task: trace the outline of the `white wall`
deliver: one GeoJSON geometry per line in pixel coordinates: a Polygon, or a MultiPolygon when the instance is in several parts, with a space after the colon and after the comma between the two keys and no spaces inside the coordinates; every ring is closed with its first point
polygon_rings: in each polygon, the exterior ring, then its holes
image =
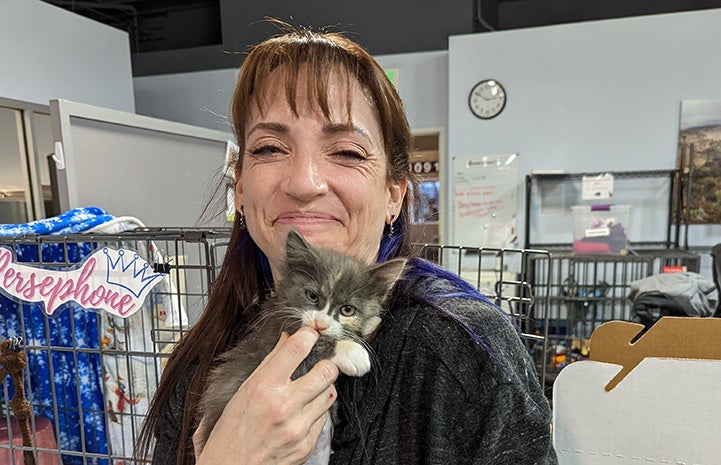
{"type": "Polygon", "coordinates": [[[398,89],[412,129],[441,128],[446,129],[448,120],[448,51],[433,51],[415,53],[383,55],[374,57],[384,69],[398,69],[398,89]]]}
{"type": "MultiPolygon", "coordinates": [[[[449,42],[449,157],[519,152],[519,193],[523,193],[523,178],[533,169],[565,169],[569,172],[621,170],[671,169],[675,166],[680,104],[683,99],[721,99],[721,9],[640,17],[450,37],[449,42]],[[468,94],[473,85],[486,78],[498,79],[504,86],[508,95],[507,106],[500,116],[486,121],[475,118],[468,109],[468,94]]],[[[697,240],[704,243],[719,242],[720,229],[708,228],[697,240]]],[[[519,237],[523,237],[522,216],[519,220],[519,237]]],[[[519,210],[524,198],[519,195],[519,210]]]]}
{"type": "Polygon", "coordinates": [[[135,112],[129,42],[127,33],[107,26],[38,0],[0,0],[0,97],[47,105],[51,99],[61,98],[129,112],[135,112]]]}
{"type": "Polygon", "coordinates": [[[136,109],[138,114],[224,131],[230,131],[230,126],[227,119],[229,107],[237,75],[237,69],[222,69],[207,71],[150,76],[134,78],[134,86],[136,109]]]}

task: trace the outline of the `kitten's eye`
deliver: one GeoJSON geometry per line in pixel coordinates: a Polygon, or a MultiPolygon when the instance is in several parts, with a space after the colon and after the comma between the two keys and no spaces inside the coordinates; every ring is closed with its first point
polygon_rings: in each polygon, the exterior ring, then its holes
{"type": "Polygon", "coordinates": [[[307,299],[313,303],[318,303],[319,299],[319,298],[318,294],[311,290],[308,289],[305,291],[307,299]]]}
{"type": "Polygon", "coordinates": [[[350,305],[344,305],[340,307],[340,314],[345,317],[349,317],[353,316],[356,312],[356,308],[350,305]]]}

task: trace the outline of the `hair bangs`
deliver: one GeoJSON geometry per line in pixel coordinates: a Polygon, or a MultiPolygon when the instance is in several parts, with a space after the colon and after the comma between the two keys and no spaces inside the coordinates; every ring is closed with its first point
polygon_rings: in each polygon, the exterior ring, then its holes
{"type": "Polygon", "coordinates": [[[270,43],[263,47],[257,47],[247,59],[243,66],[245,72],[252,76],[248,81],[248,87],[238,90],[243,98],[235,104],[234,119],[238,140],[243,137],[242,131],[237,130],[245,126],[245,122],[238,120],[249,115],[250,105],[255,105],[261,116],[265,107],[272,100],[278,97],[275,93],[275,79],[271,79],[271,74],[281,73],[286,100],[293,114],[298,116],[297,96],[299,83],[305,81],[306,93],[315,107],[327,120],[331,119],[330,90],[331,75],[340,75],[344,88],[348,121],[351,117],[351,90],[352,74],[357,64],[348,62],[348,55],[343,53],[327,39],[315,37],[303,37],[305,32],[299,31],[293,41],[288,36],[280,36],[268,42],[278,41],[274,44],[270,43]]]}

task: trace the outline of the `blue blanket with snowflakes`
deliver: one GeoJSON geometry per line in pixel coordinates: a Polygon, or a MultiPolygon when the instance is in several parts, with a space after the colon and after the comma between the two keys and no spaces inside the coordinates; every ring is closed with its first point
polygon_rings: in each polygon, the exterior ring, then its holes
{"type": "MultiPolygon", "coordinates": [[[[35,415],[41,415],[50,419],[55,428],[59,449],[68,452],[61,457],[64,465],[109,464],[108,459],[87,457],[107,455],[108,451],[103,390],[103,375],[100,358],[99,315],[93,311],[85,310],[72,302],[48,318],[41,304],[15,301],[0,293],[0,340],[15,337],[23,337],[27,355],[29,376],[26,380],[26,390],[35,415]]],[[[13,238],[26,235],[67,234],[85,231],[114,218],[97,206],[71,210],[56,217],[23,224],[0,224],[0,246],[13,249],[18,262],[30,263],[34,266],[51,266],[55,263],[66,267],[68,263],[79,263],[95,249],[91,243],[46,243],[42,245],[14,242],[13,238]]],[[[6,404],[13,395],[12,383],[8,380],[1,380],[5,385],[5,389],[0,389],[0,403],[6,404]]]]}
{"type": "Polygon", "coordinates": [[[56,234],[68,234],[82,232],[109,221],[115,217],[102,209],[97,207],[85,207],[73,209],[54,217],[21,224],[0,224],[0,237],[13,237],[31,234],[37,235],[56,234]]]}

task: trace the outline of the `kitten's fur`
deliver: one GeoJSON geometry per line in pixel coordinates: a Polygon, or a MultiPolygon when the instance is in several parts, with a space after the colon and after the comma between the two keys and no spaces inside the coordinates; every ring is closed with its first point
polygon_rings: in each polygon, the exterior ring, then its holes
{"type": "Polygon", "coordinates": [[[327,325],[310,354],[300,365],[292,378],[306,374],[320,359],[331,359],[342,373],[352,376],[362,376],[371,370],[370,350],[364,341],[375,331],[381,322],[384,301],[402,273],[406,263],[406,259],[395,259],[379,264],[369,265],[335,251],[312,248],[296,231],[290,231],[286,244],[286,260],[282,281],[276,285],[275,293],[262,306],[259,319],[253,330],[236,345],[220,356],[219,363],[209,376],[209,382],[200,404],[201,423],[193,439],[199,454],[226,405],[240,386],[276,344],[283,330],[292,334],[304,324],[318,329],[327,325]]]}

